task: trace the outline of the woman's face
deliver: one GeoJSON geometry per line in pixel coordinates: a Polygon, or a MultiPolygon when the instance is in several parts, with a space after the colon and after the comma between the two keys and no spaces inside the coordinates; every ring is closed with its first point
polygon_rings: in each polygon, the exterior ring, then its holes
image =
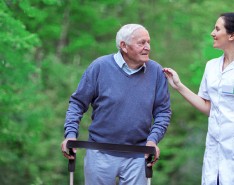
{"type": "Polygon", "coordinates": [[[214,40],[213,45],[213,47],[218,49],[225,50],[225,49],[229,43],[229,39],[230,35],[229,34],[228,35],[224,26],[224,22],[225,23],[223,18],[221,16],[217,21],[215,25],[215,27],[213,31],[211,32],[211,36],[212,36],[214,40]]]}

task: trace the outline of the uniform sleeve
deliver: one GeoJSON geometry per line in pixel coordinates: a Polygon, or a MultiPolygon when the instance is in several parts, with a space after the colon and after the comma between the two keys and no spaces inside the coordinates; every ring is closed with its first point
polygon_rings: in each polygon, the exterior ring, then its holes
{"type": "Polygon", "coordinates": [[[200,85],[198,95],[199,96],[207,100],[210,100],[209,93],[208,95],[207,81],[207,77],[208,65],[206,65],[204,74],[203,75],[200,85]]]}

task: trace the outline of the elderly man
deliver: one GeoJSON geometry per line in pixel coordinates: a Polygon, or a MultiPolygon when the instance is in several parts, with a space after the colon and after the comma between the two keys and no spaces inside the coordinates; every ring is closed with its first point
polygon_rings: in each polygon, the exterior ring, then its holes
{"type": "MultiPolygon", "coordinates": [[[[127,24],[120,28],[116,36],[116,43],[118,50],[117,54],[112,54],[100,57],[93,61],[84,73],[76,91],[71,95],[65,121],[65,139],[62,143],[61,148],[66,158],[73,159],[66,152],[66,144],[68,140],[75,140],[78,136],[79,124],[83,115],[88,109],[91,103],[92,109],[92,122],[89,127],[89,141],[104,143],[154,146],[157,152],[155,160],[160,156],[159,148],[156,146],[165,134],[170,121],[171,114],[170,103],[167,80],[161,66],[156,62],[149,59],[150,47],[150,37],[146,28],[138,24],[127,24]]],[[[147,184],[147,180],[145,176],[145,162],[144,155],[105,151],[93,150],[87,150],[85,158],[85,185],[115,185],[117,177],[120,185],[142,185],[147,184]]]]}

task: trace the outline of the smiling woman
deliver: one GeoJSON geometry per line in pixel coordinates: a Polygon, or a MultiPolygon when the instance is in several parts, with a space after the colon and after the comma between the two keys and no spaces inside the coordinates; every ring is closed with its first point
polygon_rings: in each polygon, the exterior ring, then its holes
{"type": "Polygon", "coordinates": [[[221,50],[225,49],[229,35],[228,35],[224,26],[224,20],[221,16],[217,21],[215,27],[215,28],[211,33],[212,37],[214,38],[214,42],[213,47],[219,49],[223,49],[221,50]]]}
{"type": "Polygon", "coordinates": [[[198,95],[195,94],[183,84],[181,82],[176,72],[169,68],[165,68],[164,70],[169,82],[172,86],[175,89],[190,103],[199,110],[209,116],[208,123],[208,131],[206,139],[206,147],[203,164],[202,179],[202,185],[206,185],[233,184],[234,180],[233,172],[234,174],[234,149],[233,145],[234,141],[233,139],[234,133],[234,106],[233,108],[234,100],[234,23],[234,13],[225,13],[220,15],[211,34],[214,40],[213,48],[222,49],[224,53],[221,57],[213,59],[207,62],[204,74],[201,83],[198,95]]]}
{"type": "Polygon", "coordinates": [[[220,18],[218,19],[216,23],[215,28],[211,33],[212,37],[214,38],[214,42],[213,47],[219,49],[226,51],[225,54],[224,61],[222,69],[224,70],[234,59],[234,55],[231,49],[231,52],[229,52],[230,44],[232,45],[234,44],[228,41],[234,41],[234,26],[233,19],[232,17],[234,16],[233,13],[223,13],[225,14],[221,14],[220,18]]]}

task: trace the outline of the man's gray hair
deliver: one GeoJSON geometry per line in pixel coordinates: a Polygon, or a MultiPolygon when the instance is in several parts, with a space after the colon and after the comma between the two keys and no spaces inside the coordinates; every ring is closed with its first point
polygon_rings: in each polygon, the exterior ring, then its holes
{"type": "Polygon", "coordinates": [[[117,31],[116,38],[116,45],[119,51],[120,49],[120,45],[121,41],[123,41],[129,44],[131,40],[131,36],[133,33],[135,31],[140,28],[142,28],[146,30],[147,29],[143,26],[139,24],[125,24],[127,25],[122,26],[118,32],[117,31]]]}

